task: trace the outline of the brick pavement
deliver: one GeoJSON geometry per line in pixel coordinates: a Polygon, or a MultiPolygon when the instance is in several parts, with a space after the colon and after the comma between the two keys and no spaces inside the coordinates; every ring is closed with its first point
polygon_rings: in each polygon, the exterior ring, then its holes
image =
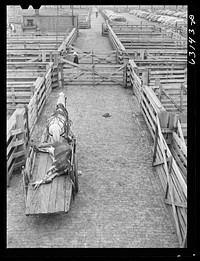
{"type": "MultiPolygon", "coordinates": [[[[24,216],[25,209],[22,186],[21,174],[15,175],[7,192],[7,248],[13,248],[38,247],[91,248],[95,247],[100,248],[175,248],[179,247],[174,225],[171,215],[163,201],[163,193],[158,177],[152,167],[152,149],[153,143],[137,103],[130,90],[126,90],[119,86],[102,86],[69,86],[61,91],[66,92],[68,99],[67,107],[73,124],[73,130],[77,139],[77,152],[79,163],[79,168],[83,174],[79,179],[80,190],[75,199],[69,213],[39,216],[24,216]],[[105,119],[102,115],[108,111],[112,117],[105,119]]],[[[45,126],[45,113],[53,110],[55,100],[61,90],[55,90],[51,94],[38,123],[38,137],[45,126]]],[[[93,14],[91,19],[95,19],[93,14]]]]}

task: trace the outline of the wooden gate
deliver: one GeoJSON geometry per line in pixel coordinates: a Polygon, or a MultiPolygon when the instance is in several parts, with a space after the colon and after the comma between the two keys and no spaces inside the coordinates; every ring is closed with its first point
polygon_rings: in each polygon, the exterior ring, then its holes
{"type": "Polygon", "coordinates": [[[111,85],[115,84],[125,86],[126,84],[126,64],[117,64],[117,52],[113,51],[105,53],[83,52],[78,49],[73,47],[73,50],[70,50],[67,55],[63,58],[61,60],[63,70],[63,74],[64,86],[69,85],[67,84],[74,85],[92,85],[94,86],[102,84],[107,85],[111,85]],[[73,63],[73,51],[77,51],[79,59],[79,64],[73,63]]]}

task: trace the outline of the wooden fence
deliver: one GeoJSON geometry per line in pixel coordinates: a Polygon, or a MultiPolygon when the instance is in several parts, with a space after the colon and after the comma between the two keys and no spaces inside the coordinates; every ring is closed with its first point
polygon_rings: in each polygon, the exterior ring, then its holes
{"type": "Polygon", "coordinates": [[[74,42],[78,35],[78,31],[77,28],[73,28],[72,30],[62,43],[59,47],[57,51],[60,53],[61,52],[65,52],[67,48],[69,48],[70,45],[74,42]]]}
{"type": "MultiPolygon", "coordinates": [[[[51,60],[52,57],[53,62],[38,62],[28,61],[30,62],[7,63],[8,94],[11,91],[11,99],[15,100],[19,98],[19,95],[22,95],[17,106],[18,107],[7,122],[7,185],[9,185],[10,179],[12,174],[15,169],[24,165],[27,152],[27,145],[32,132],[37,120],[41,113],[44,105],[52,89],[60,85],[59,81],[60,79],[59,72],[60,70],[62,75],[62,64],[59,63],[59,57],[63,48],[67,48],[76,38],[78,33],[77,29],[73,29],[71,33],[66,38],[57,51],[53,50],[53,52],[47,52],[51,60]],[[23,99],[28,95],[27,100],[23,99]]],[[[23,50],[17,50],[17,52],[27,53],[23,50]]],[[[46,60],[43,54],[42,60],[46,60]]],[[[16,107],[16,103],[13,108],[14,110],[16,107]]],[[[30,53],[33,54],[31,49],[30,53]]],[[[33,55],[36,55],[36,51],[33,55]]]]}
{"type": "Polygon", "coordinates": [[[108,21],[106,21],[106,25],[108,32],[108,36],[110,40],[111,44],[113,47],[117,52],[117,59],[118,63],[122,64],[125,60],[127,62],[128,60],[128,56],[126,54],[126,50],[123,45],[118,38],[111,27],[108,23],[108,21]]]}
{"type": "Polygon", "coordinates": [[[67,29],[65,33],[58,33],[58,34],[47,32],[49,33],[45,33],[39,34],[41,33],[25,34],[20,34],[9,36],[7,36],[7,61],[10,62],[26,62],[24,61],[34,62],[41,61],[46,62],[44,61],[52,62],[53,60],[54,53],[66,38],[69,33],[69,29],[67,29]]]}
{"type": "Polygon", "coordinates": [[[149,130],[154,141],[153,154],[153,166],[155,167],[160,179],[164,193],[164,202],[169,205],[172,212],[175,223],[178,238],[181,247],[185,247],[187,243],[187,183],[186,179],[187,169],[187,148],[185,144],[182,131],[179,120],[177,116],[166,111],[162,104],[156,96],[153,90],[149,87],[141,84],[141,80],[137,74],[137,67],[134,61],[130,60],[129,67],[130,81],[132,85],[133,91],[140,105],[141,110],[149,130]]]}
{"type": "Polygon", "coordinates": [[[38,81],[37,79],[38,77],[41,79],[46,77],[47,81],[52,82],[52,87],[58,86],[58,74],[57,69],[53,67],[53,63],[41,62],[17,62],[19,63],[8,62],[7,65],[7,112],[15,110],[17,104],[22,104],[27,105],[29,102],[31,97],[35,91],[35,87],[38,81]],[[49,73],[47,78],[47,72],[49,73]],[[51,77],[51,81],[49,80],[51,77]]]}
{"type": "Polygon", "coordinates": [[[32,96],[28,104],[24,106],[20,104],[7,122],[7,184],[8,186],[12,174],[15,169],[25,164],[26,150],[27,144],[36,122],[51,91],[52,85],[51,86],[52,81],[51,77],[52,67],[53,64],[50,64],[45,76],[39,77],[37,79],[34,83],[32,87],[32,96]]]}
{"type": "Polygon", "coordinates": [[[183,61],[187,62],[187,40],[180,36],[178,38],[177,34],[162,31],[161,28],[155,26],[149,25],[117,25],[109,23],[109,28],[108,26],[108,22],[106,22],[106,26],[103,26],[102,30],[105,31],[105,27],[109,31],[111,31],[112,38],[109,37],[111,42],[116,50],[120,45],[120,49],[123,50],[123,57],[136,60],[152,60],[161,61],[159,60],[168,61],[173,60],[181,62],[183,61]]]}

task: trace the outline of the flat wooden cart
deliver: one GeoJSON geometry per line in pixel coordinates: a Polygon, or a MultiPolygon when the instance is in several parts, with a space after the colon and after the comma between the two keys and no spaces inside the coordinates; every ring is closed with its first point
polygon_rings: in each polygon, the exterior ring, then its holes
{"type": "MultiPolygon", "coordinates": [[[[71,203],[75,195],[78,191],[78,163],[76,153],[76,140],[74,137],[72,140],[72,146],[71,167],[68,171],[60,176],[54,178],[51,183],[46,184],[42,184],[35,190],[31,183],[41,179],[45,176],[46,172],[50,167],[52,163],[52,159],[48,153],[37,152],[37,154],[33,148],[30,149],[26,162],[24,169],[22,170],[23,180],[24,193],[26,209],[25,214],[28,215],[42,214],[57,213],[61,213],[68,212],[70,208],[71,203]]],[[[47,134],[45,130],[41,142],[47,139],[46,138],[47,134]]]]}

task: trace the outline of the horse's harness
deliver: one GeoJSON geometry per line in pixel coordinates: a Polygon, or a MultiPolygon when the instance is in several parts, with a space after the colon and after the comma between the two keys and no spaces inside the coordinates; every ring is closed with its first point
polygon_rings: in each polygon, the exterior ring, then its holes
{"type": "Polygon", "coordinates": [[[64,106],[62,104],[58,104],[55,112],[49,119],[47,122],[47,125],[46,125],[48,133],[51,137],[52,136],[54,135],[50,134],[49,130],[49,126],[53,124],[58,124],[61,129],[62,129],[63,126],[64,130],[63,133],[60,134],[60,136],[63,136],[66,132],[68,135],[68,127],[69,129],[68,122],[68,113],[64,106]],[[64,116],[65,120],[63,118],[64,116]],[[62,125],[59,124],[61,123],[62,125]]]}

